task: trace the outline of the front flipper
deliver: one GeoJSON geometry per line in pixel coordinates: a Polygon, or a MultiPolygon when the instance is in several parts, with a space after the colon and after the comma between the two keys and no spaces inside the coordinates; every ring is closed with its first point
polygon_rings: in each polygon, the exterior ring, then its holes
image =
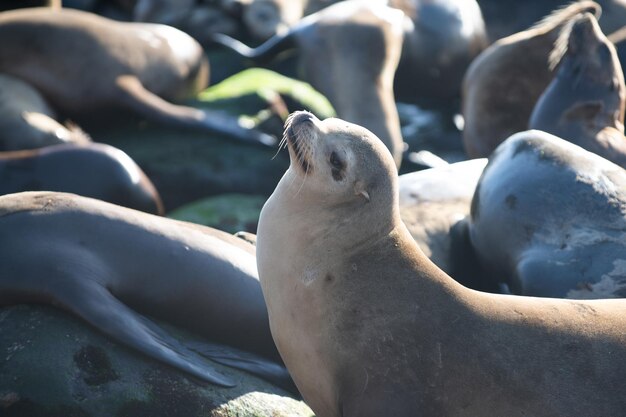
{"type": "Polygon", "coordinates": [[[268,146],[274,146],[277,142],[275,137],[256,130],[243,127],[235,117],[216,111],[198,109],[191,107],[173,104],[147,90],[135,76],[125,75],[116,78],[117,94],[118,98],[129,108],[147,119],[177,127],[189,128],[220,133],[247,143],[253,143],[268,146]]]}
{"type": "Polygon", "coordinates": [[[153,322],[132,310],[118,300],[105,288],[93,281],[85,281],[75,286],[72,290],[66,287],[56,298],[60,306],[74,313],[95,327],[115,340],[133,348],[149,356],[211,383],[226,387],[232,387],[236,385],[226,377],[215,370],[207,360],[195,352],[189,349],[153,322]]]}

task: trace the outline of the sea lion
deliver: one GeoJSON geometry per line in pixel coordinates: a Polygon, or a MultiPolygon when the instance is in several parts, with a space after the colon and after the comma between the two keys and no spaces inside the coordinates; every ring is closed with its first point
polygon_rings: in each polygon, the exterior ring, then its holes
{"type": "Polygon", "coordinates": [[[548,64],[548,58],[563,27],[575,16],[581,13],[590,12],[599,15],[600,9],[596,3],[589,1],[580,1],[555,11],[529,29],[497,41],[479,55],[470,66],[463,81],[462,112],[464,117],[463,144],[467,154],[471,158],[487,157],[500,143],[513,134],[528,128],[528,122],[536,102],[552,79],[553,73],[548,64]]]}
{"type": "Polygon", "coordinates": [[[399,203],[401,219],[426,256],[445,272],[464,285],[476,289],[498,292],[497,284],[490,282],[481,282],[480,268],[469,240],[465,219],[469,215],[471,202],[476,185],[487,162],[486,157],[405,174],[399,176],[399,203]]]}
{"type": "Polygon", "coordinates": [[[72,123],[67,126],[63,125],[56,120],[57,115],[38,91],[28,84],[17,78],[0,73],[0,151],[12,151],[37,148],[52,145],[66,143],[90,143],[90,137],[72,123]]]}
{"type": "Polygon", "coordinates": [[[93,199],[64,193],[30,192],[0,196],[0,251],[4,255],[0,267],[0,305],[38,302],[51,304],[69,310],[112,338],[149,356],[209,382],[229,386],[234,382],[215,372],[204,356],[218,362],[248,370],[277,382],[284,381],[286,375],[280,366],[270,360],[279,360],[270,334],[267,313],[255,267],[255,248],[241,239],[215,229],[156,216],[93,199]],[[175,339],[146,316],[152,316],[188,330],[213,342],[224,343],[264,357],[221,351],[202,341],[194,341],[191,345],[175,339]]]}
{"type": "Polygon", "coordinates": [[[470,239],[479,259],[494,280],[506,283],[514,294],[568,298],[597,298],[626,297],[626,171],[613,163],[551,134],[539,131],[526,131],[514,135],[501,144],[494,153],[480,180],[473,199],[470,221],[470,239]]]}
{"type": "Polygon", "coordinates": [[[15,193],[25,191],[56,191],[73,193],[101,200],[154,214],[164,215],[163,205],[155,187],[141,169],[126,153],[109,145],[93,143],[88,145],[78,146],[67,144],[55,145],[36,150],[7,152],[0,152],[0,195],[15,193]]]}
{"type": "Polygon", "coordinates": [[[260,61],[270,60],[277,52],[296,45],[299,54],[298,65],[301,77],[330,100],[339,117],[364,126],[376,133],[390,149],[398,166],[400,165],[404,148],[393,90],[393,78],[399,60],[403,42],[402,26],[405,21],[403,13],[384,4],[352,0],[338,3],[307,17],[284,34],[275,36],[259,47],[252,49],[229,37],[216,36],[214,40],[242,55],[260,61]]]}
{"type": "Polygon", "coordinates": [[[313,115],[300,111],[289,118],[284,132],[292,163],[262,210],[258,231],[257,262],[263,291],[268,307],[272,335],[289,371],[304,398],[319,417],[392,416],[531,416],[538,417],[582,415],[592,417],[621,415],[626,406],[622,388],[626,380],[626,300],[579,301],[535,298],[485,293],[467,289],[446,275],[423,254],[400,219],[397,176],[393,159],[383,144],[368,130],[338,119],[317,120],[313,115]]]}
{"type": "Polygon", "coordinates": [[[457,100],[460,96],[463,77],[469,65],[489,44],[484,23],[479,5],[475,0],[390,0],[390,6],[403,10],[410,20],[406,27],[402,55],[395,77],[394,88],[398,101],[413,103],[433,107],[450,107],[451,100],[457,100]]]}
{"type": "Polygon", "coordinates": [[[179,100],[192,96],[205,87],[208,80],[208,62],[200,45],[191,37],[176,29],[162,25],[119,22],[76,10],[52,10],[44,8],[34,8],[9,11],[0,14],[0,72],[16,77],[30,84],[42,94],[55,110],[80,122],[89,116],[100,118],[109,110],[118,109],[132,112],[158,123],[222,133],[244,141],[268,144],[274,143],[273,137],[242,127],[234,118],[212,111],[171,104],[168,100],[179,100]]]}
{"type": "Polygon", "coordinates": [[[536,103],[529,121],[529,128],[541,130],[565,139],[626,168],[626,138],[624,138],[624,116],[626,93],[623,73],[614,46],[609,42],[600,29],[595,18],[591,14],[587,13],[576,18],[564,29],[551,58],[551,66],[558,67],[557,74],[536,103]]]}

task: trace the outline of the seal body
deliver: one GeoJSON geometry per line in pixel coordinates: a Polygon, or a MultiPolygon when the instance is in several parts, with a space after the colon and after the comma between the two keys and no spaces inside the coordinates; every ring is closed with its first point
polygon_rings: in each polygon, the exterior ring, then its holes
{"type": "Polygon", "coordinates": [[[539,131],[528,131],[514,135],[498,147],[483,174],[473,199],[470,226],[470,237],[479,259],[492,276],[505,282],[513,293],[536,296],[570,298],[595,298],[626,297],[626,178],[624,169],[594,154],[552,135],[539,131]]]}
{"type": "Polygon", "coordinates": [[[80,121],[96,115],[100,117],[115,110],[131,111],[153,121],[174,126],[221,132],[242,140],[260,142],[271,142],[268,137],[247,130],[232,119],[214,112],[173,104],[168,101],[191,97],[208,84],[208,62],[201,46],[187,34],[166,25],[119,22],[78,10],[35,8],[10,11],[0,14],[0,37],[5,40],[0,48],[0,72],[19,78],[39,91],[51,106],[61,114],[80,121]]]}
{"type": "Polygon", "coordinates": [[[154,214],[164,214],[163,206],[157,191],[152,183],[137,164],[125,152],[108,145],[92,143],[88,145],[78,146],[65,144],[50,146],[40,149],[27,151],[5,152],[0,153],[0,195],[29,191],[55,191],[72,193],[101,200],[154,214]]]}
{"type": "Polygon", "coordinates": [[[576,15],[589,11],[599,14],[600,10],[596,3],[587,1],[573,3],[564,8],[557,10],[529,29],[497,41],[478,56],[469,67],[463,81],[462,110],[465,121],[463,133],[463,144],[467,154],[471,158],[487,157],[500,143],[513,134],[527,129],[529,120],[536,102],[552,80],[553,72],[548,63],[548,58],[563,27],[576,15]]]}
{"type": "Polygon", "coordinates": [[[626,91],[622,69],[614,47],[603,34],[594,17],[587,13],[576,18],[563,32],[556,47],[552,64],[558,67],[556,75],[539,99],[529,121],[529,127],[551,133],[578,145],[626,168],[626,138],[624,138],[624,108],[626,101],[626,91]]]}
{"type": "Polygon", "coordinates": [[[577,414],[589,416],[619,415],[626,408],[626,398],[619,393],[626,379],[626,300],[580,301],[528,298],[475,292],[458,284],[428,260],[415,243],[399,216],[397,179],[393,160],[385,147],[374,135],[362,128],[337,119],[317,120],[307,113],[296,113],[289,119],[285,132],[292,163],[263,209],[258,230],[257,263],[270,318],[272,334],[290,372],[308,404],[319,417],[390,416],[565,416],[577,414]]]}
{"type": "Polygon", "coordinates": [[[487,47],[488,41],[485,27],[479,4],[474,0],[392,0],[389,5],[403,10],[410,20],[406,25],[402,56],[397,71],[394,84],[396,95],[399,101],[432,106],[450,106],[450,101],[459,99],[464,74],[473,59],[487,47]]]}
{"type": "Polygon", "coordinates": [[[277,356],[270,334],[266,309],[256,272],[254,247],[240,239],[215,229],[155,216],[92,199],[64,193],[35,192],[13,194],[0,197],[0,227],[4,232],[0,238],[0,248],[5,257],[0,267],[0,304],[7,305],[32,302],[49,303],[72,312],[112,338],[145,354],[204,380],[224,385],[233,385],[231,381],[216,372],[204,356],[228,364],[268,371],[270,376],[281,372],[279,366],[210,348],[206,341],[224,343],[276,360],[277,356]],[[151,316],[184,328],[204,338],[191,346],[174,338],[145,316],[151,316]]]}
{"type": "Polygon", "coordinates": [[[17,78],[0,73],[0,151],[10,151],[39,148],[44,146],[68,143],[87,143],[91,141],[84,132],[75,126],[65,126],[58,122],[56,113],[40,93],[30,85],[17,78]]]}

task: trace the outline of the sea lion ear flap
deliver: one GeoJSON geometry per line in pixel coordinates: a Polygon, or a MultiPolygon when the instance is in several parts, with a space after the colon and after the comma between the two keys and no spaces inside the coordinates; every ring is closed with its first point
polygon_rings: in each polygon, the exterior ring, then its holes
{"type": "Polygon", "coordinates": [[[354,186],[354,189],[355,195],[363,197],[368,203],[370,202],[370,198],[369,194],[366,189],[364,183],[360,181],[357,181],[354,186]]]}

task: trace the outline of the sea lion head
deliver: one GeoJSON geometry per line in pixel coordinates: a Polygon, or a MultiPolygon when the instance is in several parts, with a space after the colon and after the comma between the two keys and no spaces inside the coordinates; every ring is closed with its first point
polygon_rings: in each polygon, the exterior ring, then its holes
{"type": "Polygon", "coordinates": [[[316,199],[320,203],[334,206],[371,205],[387,205],[397,202],[397,170],[392,156],[381,140],[368,130],[360,126],[335,118],[331,118],[321,121],[309,112],[301,111],[292,114],[286,121],[283,140],[289,150],[291,162],[288,174],[293,176],[294,192],[300,194],[305,190],[307,195],[316,199]]]}
{"type": "Polygon", "coordinates": [[[595,17],[590,13],[584,13],[573,19],[569,26],[564,29],[556,43],[555,48],[550,58],[550,64],[554,67],[559,66],[557,77],[571,83],[572,91],[575,91],[577,96],[585,98],[584,102],[577,106],[576,117],[580,117],[582,109],[589,120],[600,117],[598,121],[602,127],[614,124],[616,120],[623,121],[625,92],[623,74],[614,45],[608,40],[602,32],[595,17]]]}

